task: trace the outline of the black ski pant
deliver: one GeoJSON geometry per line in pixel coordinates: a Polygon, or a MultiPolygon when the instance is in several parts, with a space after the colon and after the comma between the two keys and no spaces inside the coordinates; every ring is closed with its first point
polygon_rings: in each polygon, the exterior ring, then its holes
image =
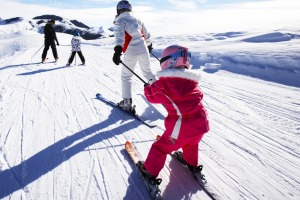
{"type": "Polygon", "coordinates": [[[54,40],[53,41],[49,41],[45,40],[45,45],[42,55],[42,60],[46,59],[47,53],[47,52],[49,49],[49,47],[51,47],[53,55],[55,59],[58,59],[58,56],[56,46],[54,40]]]}
{"type": "Polygon", "coordinates": [[[85,59],[81,51],[72,51],[71,55],[68,62],[70,65],[72,63],[74,58],[76,54],[76,52],[79,56],[83,64],[84,62],[85,64],[85,59]]]}

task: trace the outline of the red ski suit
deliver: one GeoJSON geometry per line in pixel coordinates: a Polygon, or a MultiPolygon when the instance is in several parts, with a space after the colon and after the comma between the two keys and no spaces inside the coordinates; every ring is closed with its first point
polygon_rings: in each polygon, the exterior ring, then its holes
{"type": "Polygon", "coordinates": [[[198,166],[198,144],[203,136],[209,129],[209,125],[207,117],[207,113],[202,103],[203,94],[197,85],[201,78],[200,74],[196,73],[191,70],[183,69],[167,69],[158,72],[157,76],[159,79],[150,85],[146,86],[143,90],[148,101],[152,103],[159,103],[164,105],[168,113],[165,119],[165,127],[166,129],[161,138],[157,141],[153,143],[147,158],[145,161],[144,166],[152,175],[157,176],[164,165],[167,154],[180,148],[182,148],[184,160],[192,166],[198,166]]]}

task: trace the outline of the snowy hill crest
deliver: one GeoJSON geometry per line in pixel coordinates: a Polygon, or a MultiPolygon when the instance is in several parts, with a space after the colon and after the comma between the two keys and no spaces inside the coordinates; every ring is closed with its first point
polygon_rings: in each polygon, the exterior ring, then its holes
{"type": "Polygon", "coordinates": [[[0,19],[0,25],[12,24],[16,24],[20,22],[24,22],[29,23],[32,27],[31,29],[36,31],[40,33],[43,33],[43,28],[47,22],[48,21],[52,19],[56,20],[56,24],[55,24],[54,28],[56,32],[64,33],[72,35],[74,35],[75,32],[79,32],[82,38],[86,40],[91,40],[103,38],[107,37],[111,37],[113,36],[113,32],[101,26],[102,27],[90,27],[87,25],[77,20],[73,20],[65,19],[59,16],[53,15],[40,15],[42,16],[37,16],[33,18],[34,19],[28,21],[23,19],[22,17],[18,17],[7,19],[0,19]]]}

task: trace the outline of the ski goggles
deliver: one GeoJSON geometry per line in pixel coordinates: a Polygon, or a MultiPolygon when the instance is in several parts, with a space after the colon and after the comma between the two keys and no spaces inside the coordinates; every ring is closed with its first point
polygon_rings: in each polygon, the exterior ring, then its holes
{"type": "Polygon", "coordinates": [[[160,64],[161,64],[166,61],[170,59],[172,59],[182,57],[184,58],[184,64],[188,61],[190,62],[191,57],[191,53],[185,48],[180,48],[179,51],[178,51],[174,53],[169,55],[162,58],[161,57],[160,64]]]}

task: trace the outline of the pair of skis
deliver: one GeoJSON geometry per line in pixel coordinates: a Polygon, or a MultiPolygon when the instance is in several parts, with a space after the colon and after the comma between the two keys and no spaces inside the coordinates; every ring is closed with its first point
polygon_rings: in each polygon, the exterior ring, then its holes
{"type": "MultiPolygon", "coordinates": [[[[145,177],[143,175],[138,167],[138,164],[140,160],[141,160],[137,151],[133,145],[129,140],[125,144],[125,148],[131,159],[135,165],[137,170],[139,171],[144,181],[144,182],[148,189],[151,195],[154,200],[158,200],[162,198],[161,196],[161,192],[158,186],[160,186],[158,184],[154,185],[149,183],[145,177]]],[[[192,172],[186,164],[182,163],[178,156],[180,153],[178,150],[170,155],[186,170],[201,187],[204,191],[212,200],[213,200],[217,199],[206,189],[207,180],[203,177],[205,176],[201,173],[201,171],[196,173],[192,172]]],[[[157,136],[157,141],[160,137],[161,136],[157,136]]]]}
{"type": "Polygon", "coordinates": [[[70,64],[66,64],[66,67],[70,67],[81,66],[86,66],[86,65],[82,63],[83,64],[73,64],[75,65],[70,64]]]}
{"type": "Polygon", "coordinates": [[[50,59],[48,58],[47,57],[44,61],[37,63],[37,67],[38,66],[46,64],[52,63],[56,65],[57,63],[57,61],[49,61],[51,62],[47,61],[50,59]]]}

